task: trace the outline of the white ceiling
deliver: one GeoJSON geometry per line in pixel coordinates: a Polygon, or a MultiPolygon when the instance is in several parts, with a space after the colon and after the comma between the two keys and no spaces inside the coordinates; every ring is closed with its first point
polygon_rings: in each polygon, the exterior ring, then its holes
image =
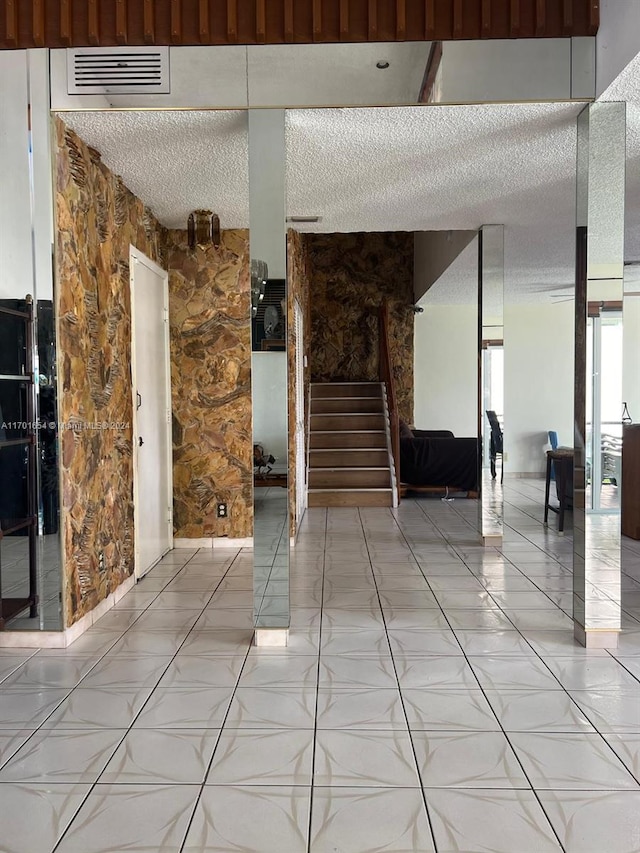
{"type": "Polygon", "coordinates": [[[149,206],[161,223],[171,228],[185,228],[189,213],[198,208],[211,209],[218,213],[223,228],[248,227],[249,197],[247,111],[113,111],[68,112],[60,117],[79,134],[87,143],[101,152],[103,161],[113,171],[121,176],[129,189],[149,206]]]}
{"type": "MultiPolygon", "coordinates": [[[[287,116],[287,215],[320,215],[321,224],[299,227],[307,232],[470,229],[493,223],[505,223],[506,292],[519,300],[536,298],[535,293],[566,288],[573,281],[575,210],[575,123],[582,104],[544,104],[451,106],[288,110],[287,116]]],[[[63,118],[90,144],[102,152],[104,160],[168,227],[184,227],[189,212],[198,207],[212,207],[220,216],[223,227],[248,226],[248,186],[246,114],[238,111],[128,112],[63,113],[63,118]]],[[[640,58],[636,59],[603,95],[606,100],[629,100],[627,257],[640,260],[640,58]]],[[[461,301],[476,256],[470,247],[440,280],[437,289],[452,301],[461,301]]]]}

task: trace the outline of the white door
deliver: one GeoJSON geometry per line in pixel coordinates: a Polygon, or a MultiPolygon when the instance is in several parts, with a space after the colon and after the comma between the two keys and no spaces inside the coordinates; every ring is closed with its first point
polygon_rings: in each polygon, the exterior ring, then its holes
{"type": "Polygon", "coordinates": [[[306,510],[307,502],[306,459],[304,413],[304,333],[302,308],[296,299],[294,305],[294,315],[296,374],[296,420],[295,431],[296,453],[296,531],[306,510]]]}
{"type": "Polygon", "coordinates": [[[172,548],[172,463],[170,375],[168,315],[168,277],[167,273],[132,246],[130,252],[130,270],[132,313],[132,347],[134,482],[135,575],[139,579],[172,548]]]}

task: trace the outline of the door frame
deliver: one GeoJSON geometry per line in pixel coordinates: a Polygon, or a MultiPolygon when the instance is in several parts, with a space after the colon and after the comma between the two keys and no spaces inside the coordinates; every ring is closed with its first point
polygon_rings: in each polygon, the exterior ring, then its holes
{"type": "Polygon", "coordinates": [[[134,536],[134,577],[139,581],[151,567],[141,573],[139,559],[139,511],[140,499],[138,487],[138,465],[139,459],[138,446],[137,403],[136,360],[135,337],[136,333],[135,316],[135,295],[134,272],[135,264],[142,264],[161,277],[163,281],[164,339],[166,378],[164,393],[166,411],[167,457],[165,461],[167,466],[167,524],[169,548],[165,553],[173,549],[173,470],[171,417],[172,413],[169,320],[169,303],[168,272],[131,244],[129,253],[130,271],[131,339],[131,367],[133,470],[134,536]]]}

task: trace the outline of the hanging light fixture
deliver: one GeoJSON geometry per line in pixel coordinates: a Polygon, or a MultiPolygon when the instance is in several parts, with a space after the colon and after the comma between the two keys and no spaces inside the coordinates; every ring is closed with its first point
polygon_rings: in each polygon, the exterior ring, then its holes
{"type": "Polygon", "coordinates": [[[199,209],[194,211],[189,215],[188,222],[188,239],[189,247],[193,249],[197,246],[204,247],[211,245],[217,247],[221,244],[220,218],[210,210],[199,209]]]}
{"type": "Polygon", "coordinates": [[[266,262],[254,258],[251,262],[251,297],[252,317],[256,317],[260,305],[264,298],[267,278],[268,278],[268,270],[266,262]]]}

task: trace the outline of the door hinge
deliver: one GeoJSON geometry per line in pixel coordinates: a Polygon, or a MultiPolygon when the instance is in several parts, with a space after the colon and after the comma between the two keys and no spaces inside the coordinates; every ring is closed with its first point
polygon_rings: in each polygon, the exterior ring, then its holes
{"type": "Polygon", "coordinates": [[[163,318],[165,323],[168,323],[169,319],[169,310],[166,306],[163,309],[163,318]]]}

